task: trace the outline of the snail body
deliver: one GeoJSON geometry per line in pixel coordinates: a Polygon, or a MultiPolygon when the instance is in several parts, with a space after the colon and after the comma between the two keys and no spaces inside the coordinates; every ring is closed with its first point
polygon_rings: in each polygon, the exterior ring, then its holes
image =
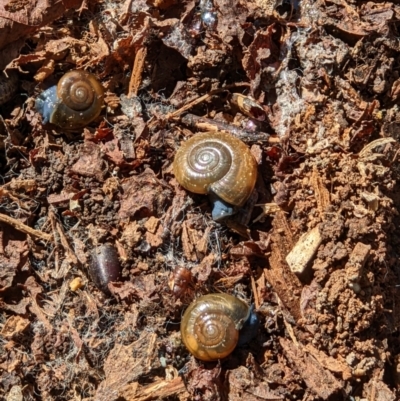
{"type": "Polygon", "coordinates": [[[66,73],[59,81],[57,86],[53,86],[46,90],[37,98],[35,106],[37,111],[42,115],[44,124],[51,123],[65,129],[71,130],[83,128],[99,116],[104,102],[104,89],[100,83],[93,74],[82,70],[76,70],[66,73]]]}
{"type": "Polygon", "coordinates": [[[234,213],[236,208],[243,206],[250,196],[254,188],[257,177],[257,162],[246,145],[240,140],[229,134],[221,132],[198,133],[182,144],[176,153],[173,165],[174,174],[179,183],[186,189],[197,194],[209,194],[215,206],[212,213],[214,220],[219,220],[234,213]]]}
{"type": "Polygon", "coordinates": [[[117,252],[114,246],[107,244],[96,247],[91,254],[91,260],[89,266],[89,274],[97,288],[98,288],[105,293],[109,294],[108,284],[119,279],[121,268],[117,252]]]}
{"type": "Polygon", "coordinates": [[[245,342],[249,341],[257,331],[258,325],[258,318],[254,313],[252,308],[238,298],[228,294],[209,294],[199,298],[189,305],[184,314],[181,323],[181,333],[183,342],[189,351],[197,358],[204,361],[211,361],[223,358],[229,355],[238,344],[242,344],[241,337],[241,330],[246,329],[246,335],[245,342]],[[253,326],[249,328],[246,328],[249,324],[253,326]],[[251,331],[252,335],[248,335],[251,331]]]}

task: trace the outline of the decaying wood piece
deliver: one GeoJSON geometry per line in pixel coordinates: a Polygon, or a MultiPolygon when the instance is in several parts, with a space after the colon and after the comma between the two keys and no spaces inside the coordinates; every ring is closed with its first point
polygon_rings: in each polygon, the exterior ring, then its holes
{"type": "Polygon", "coordinates": [[[186,389],[183,381],[181,377],[177,377],[171,380],[158,380],[151,384],[147,386],[142,387],[138,387],[138,383],[136,382],[124,387],[121,391],[120,395],[129,401],[145,401],[159,399],[163,399],[171,396],[180,394],[184,396],[185,392],[188,398],[189,394],[186,389]]]}
{"type": "Polygon", "coordinates": [[[300,238],[286,257],[286,261],[290,267],[291,271],[294,273],[301,275],[305,273],[306,269],[310,264],[318,248],[321,243],[322,239],[319,229],[318,225],[311,230],[306,233],[302,236],[300,238]]]}
{"type": "Polygon", "coordinates": [[[311,178],[311,184],[314,190],[315,195],[318,209],[320,213],[322,218],[324,218],[324,214],[327,208],[330,204],[330,196],[329,192],[325,186],[322,178],[320,175],[316,166],[314,166],[311,178]]]}
{"type": "Polygon", "coordinates": [[[247,140],[254,141],[267,141],[270,143],[278,143],[280,138],[274,137],[270,137],[267,133],[247,131],[237,126],[228,123],[210,119],[205,117],[200,117],[190,113],[182,117],[181,121],[185,124],[192,128],[198,129],[202,131],[223,131],[231,134],[245,141],[247,140]]]}
{"type": "Polygon", "coordinates": [[[127,346],[116,344],[108,356],[104,366],[106,377],[98,388],[95,399],[99,401],[111,401],[120,398],[120,391],[126,387],[129,383],[133,383],[141,376],[149,373],[156,355],[156,334],[143,332],[142,336],[136,341],[127,346]]]}
{"type": "Polygon", "coordinates": [[[282,302],[289,311],[295,320],[301,319],[300,306],[300,297],[302,286],[298,278],[290,269],[285,260],[286,255],[293,246],[293,240],[292,235],[287,223],[284,212],[278,212],[275,216],[273,223],[274,230],[271,239],[271,255],[269,258],[270,269],[264,269],[264,275],[268,281],[273,287],[282,302]]]}
{"type": "Polygon", "coordinates": [[[82,4],[82,0],[70,0],[64,1],[48,0],[39,0],[36,2],[22,2],[2,0],[0,2],[0,49],[4,49],[0,54],[0,69],[3,69],[16,55],[14,47],[20,48],[23,44],[23,38],[25,38],[42,27],[61,17],[68,8],[80,8],[82,4]]]}
{"type": "Polygon", "coordinates": [[[359,279],[360,280],[363,268],[368,258],[371,248],[371,246],[358,242],[354,248],[345,267],[346,275],[348,282],[349,287],[353,289],[356,293],[360,291],[359,279]]]}
{"type": "Polygon", "coordinates": [[[3,222],[12,226],[18,230],[38,239],[40,239],[48,242],[52,242],[54,240],[53,239],[52,235],[34,229],[26,225],[18,220],[6,215],[2,214],[0,214],[0,222],[3,222]]]}
{"type": "Polygon", "coordinates": [[[308,388],[324,400],[326,400],[342,388],[342,384],[327,370],[312,356],[307,353],[300,345],[296,346],[287,339],[281,338],[280,343],[286,356],[297,372],[304,380],[308,388]]]}
{"type": "Polygon", "coordinates": [[[340,360],[327,355],[322,351],[317,349],[310,343],[306,345],[305,350],[311,355],[325,368],[334,373],[341,373],[343,380],[349,380],[352,376],[351,369],[344,360],[340,360]]]}
{"type": "Polygon", "coordinates": [[[128,97],[136,96],[142,82],[142,74],[144,69],[145,61],[147,53],[147,47],[143,46],[136,52],[132,73],[129,85],[128,97]]]}

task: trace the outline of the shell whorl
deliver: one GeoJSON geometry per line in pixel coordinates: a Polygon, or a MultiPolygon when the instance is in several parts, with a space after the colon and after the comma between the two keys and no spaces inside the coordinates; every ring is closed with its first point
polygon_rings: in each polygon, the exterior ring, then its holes
{"type": "Polygon", "coordinates": [[[243,142],[229,134],[222,132],[198,133],[181,145],[176,154],[173,167],[176,178],[185,189],[198,194],[205,194],[214,193],[227,203],[237,206],[242,206],[250,196],[254,188],[257,176],[257,164],[249,149],[243,142]]]}
{"type": "Polygon", "coordinates": [[[44,124],[49,122],[63,128],[71,130],[83,128],[99,116],[104,102],[104,89],[100,83],[93,74],[82,70],[75,70],[69,72],[62,76],[57,85],[49,88],[40,95],[36,101],[36,108],[42,115],[44,124]]]}
{"type": "Polygon", "coordinates": [[[181,332],[183,341],[190,352],[197,358],[205,361],[209,361],[223,358],[230,354],[237,345],[239,338],[239,332],[250,315],[250,308],[242,301],[237,298],[227,294],[209,294],[199,298],[188,307],[182,319],[181,326],[181,332]]]}

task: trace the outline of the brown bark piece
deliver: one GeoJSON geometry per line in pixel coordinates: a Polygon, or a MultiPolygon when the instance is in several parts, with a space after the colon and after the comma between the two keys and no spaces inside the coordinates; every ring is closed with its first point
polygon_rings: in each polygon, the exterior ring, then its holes
{"type": "Polygon", "coordinates": [[[158,225],[157,231],[153,233],[149,231],[146,232],[145,237],[148,244],[153,248],[157,248],[161,246],[163,242],[163,237],[164,229],[163,225],[158,225]]]}
{"type": "Polygon", "coordinates": [[[320,350],[317,349],[310,343],[306,345],[305,350],[309,353],[325,368],[329,370],[334,373],[341,373],[343,380],[349,380],[352,376],[351,370],[349,366],[344,362],[327,355],[320,350]]]}
{"type": "Polygon", "coordinates": [[[19,270],[23,267],[26,261],[28,252],[27,243],[25,240],[21,241],[11,239],[10,237],[13,229],[8,229],[1,225],[0,226],[0,267],[1,265],[0,274],[0,290],[5,289],[11,286],[15,276],[19,270]]]}
{"type": "Polygon", "coordinates": [[[11,339],[13,336],[23,332],[30,324],[30,320],[23,318],[19,316],[11,316],[4,324],[4,325],[1,331],[0,330],[0,335],[6,339],[11,339]]]}
{"type": "Polygon", "coordinates": [[[297,320],[301,317],[300,310],[300,298],[302,286],[298,278],[290,269],[285,259],[289,249],[293,246],[292,240],[292,236],[283,212],[278,212],[275,217],[273,223],[274,230],[271,237],[271,256],[269,257],[270,269],[264,269],[264,274],[269,283],[272,285],[282,302],[289,311],[293,317],[297,320]]]}
{"type": "Polygon", "coordinates": [[[94,177],[100,182],[104,181],[105,168],[105,164],[102,158],[102,154],[101,150],[99,146],[92,142],[87,141],[83,145],[80,150],[79,154],[79,158],[77,162],[72,166],[71,171],[73,173],[88,177],[94,177]]]}
{"type": "Polygon", "coordinates": [[[272,392],[267,383],[263,382],[257,384],[258,380],[253,375],[248,368],[241,366],[227,373],[227,377],[229,382],[229,400],[232,401],[242,400],[251,401],[265,400],[270,401],[277,401],[284,400],[282,396],[277,395],[272,392]]]}
{"type": "Polygon", "coordinates": [[[287,339],[281,338],[280,343],[284,351],[285,355],[296,370],[301,376],[307,385],[307,387],[324,400],[326,400],[331,396],[336,393],[342,388],[342,384],[312,356],[308,355],[304,349],[300,346],[296,346],[287,339]]]}
{"type": "Polygon", "coordinates": [[[3,222],[12,226],[19,231],[32,236],[32,237],[46,241],[51,242],[53,241],[53,237],[49,234],[36,230],[26,225],[20,221],[6,215],[0,214],[0,222],[3,222]]]}
{"type": "Polygon", "coordinates": [[[127,346],[120,344],[116,344],[110,353],[104,365],[104,369],[106,377],[100,385],[96,393],[96,400],[101,401],[111,401],[121,397],[120,391],[131,382],[133,382],[143,375],[149,373],[156,355],[156,343],[157,335],[154,333],[149,333],[143,332],[142,336],[136,341],[127,346]]]}
{"type": "Polygon", "coordinates": [[[137,95],[139,89],[142,81],[142,75],[145,63],[147,52],[147,47],[141,47],[136,53],[132,73],[131,78],[129,84],[128,98],[132,97],[137,95]]]}
{"type": "Polygon", "coordinates": [[[133,221],[124,226],[121,238],[121,242],[125,244],[128,248],[132,248],[138,244],[142,237],[142,234],[140,225],[135,221],[133,221]]]}
{"type": "Polygon", "coordinates": [[[2,0],[0,3],[0,50],[0,70],[4,69],[6,66],[19,56],[19,51],[23,46],[27,37],[41,28],[46,25],[61,17],[68,8],[78,8],[82,5],[82,0],[75,0],[59,1],[53,0],[49,1],[45,0],[39,0],[36,2],[25,1],[17,2],[2,0]]]}
{"type": "Polygon", "coordinates": [[[383,382],[381,378],[373,377],[369,382],[364,385],[365,392],[366,398],[367,396],[368,401],[394,401],[399,399],[388,386],[387,384],[383,382]]]}
{"type": "Polygon", "coordinates": [[[201,242],[202,238],[202,234],[200,231],[193,227],[193,222],[190,220],[186,220],[182,225],[182,244],[184,256],[191,261],[196,261],[200,259],[201,255],[196,246],[201,242]]]}
{"type": "Polygon", "coordinates": [[[121,206],[117,216],[121,219],[125,219],[133,216],[139,211],[144,218],[155,214],[161,213],[164,201],[168,194],[168,192],[156,177],[153,171],[147,168],[142,174],[127,179],[122,182],[123,193],[121,197],[121,206]]]}
{"type": "Polygon", "coordinates": [[[189,396],[186,390],[185,385],[181,377],[177,377],[169,381],[167,380],[157,380],[153,383],[147,386],[140,387],[135,383],[128,385],[122,388],[120,394],[128,401],[147,401],[157,399],[163,399],[167,397],[174,396],[181,394],[186,394],[188,398],[189,396]]]}
{"type": "Polygon", "coordinates": [[[324,214],[327,208],[330,204],[330,197],[329,192],[324,184],[323,180],[316,166],[314,166],[310,181],[310,183],[314,190],[318,209],[323,220],[324,218],[324,214]]]}
{"type": "Polygon", "coordinates": [[[362,270],[369,255],[372,246],[358,242],[351,253],[348,261],[345,267],[346,273],[346,277],[350,284],[353,285],[359,281],[362,273],[362,270]]]}

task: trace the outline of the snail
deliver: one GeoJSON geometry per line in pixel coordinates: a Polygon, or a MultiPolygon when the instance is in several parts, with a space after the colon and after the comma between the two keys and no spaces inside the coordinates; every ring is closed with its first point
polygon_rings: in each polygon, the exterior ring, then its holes
{"type": "Polygon", "coordinates": [[[100,83],[93,74],[82,70],[73,70],[62,76],[57,85],[51,87],[40,94],[36,101],[35,108],[42,116],[43,120],[43,124],[51,123],[65,129],[71,130],[83,128],[99,116],[104,102],[104,89],[100,83]]]}
{"type": "Polygon", "coordinates": [[[214,220],[218,221],[235,213],[238,207],[243,206],[250,196],[254,188],[257,177],[257,163],[249,149],[242,141],[227,133],[215,131],[216,132],[198,133],[181,145],[176,154],[173,164],[173,169],[176,179],[185,189],[198,194],[208,194],[213,204],[212,216],[214,220]]]}
{"type": "Polygon", "coordinates": [[[116,250],[111,244],[105,244],[93,249],[91,256],[91,262],[89,266],[89,273],[96,287],[105,293],[109,293],[108,284],[119,279],[121,268],[116,250]]]}
{"type": "Polygon", "coordinates": [[[226,357],[232,352],[237,345],[242,345],[251,340],[257,332],[259,322],[257,315],[253,312],[253,307],[249,307],[246,303],[231,295],[225,294],[209,294],[199,298],[189,305],[184,314],[181,323],[181,333],[182,339],[187,349],[197,358],[204,361],[211,361],[226,357]]]}
{"type": "Polygon", "coordinates": [[[6,72],[0,72],[0,105],[2,105],[6,103],[11,100],[16,91],[18,87],[18,78],[17,74],[13,71],[8,71],[6,76],[6,72]]]}

